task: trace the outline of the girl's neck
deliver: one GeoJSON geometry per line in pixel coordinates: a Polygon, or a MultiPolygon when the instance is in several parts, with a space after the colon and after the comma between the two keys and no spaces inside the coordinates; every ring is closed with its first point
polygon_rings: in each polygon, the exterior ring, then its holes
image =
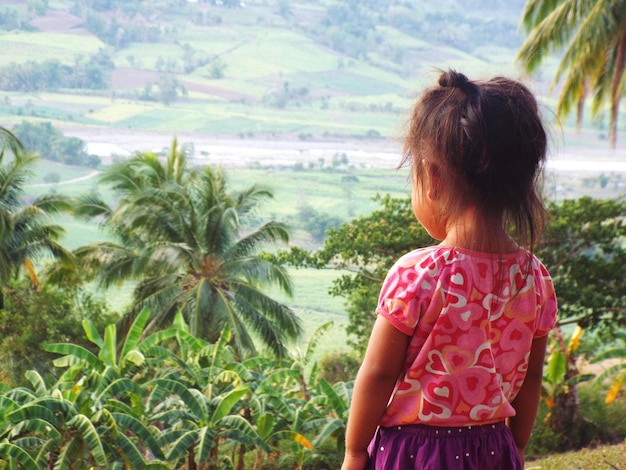
{"type": "Polygon", "coordinates": [[[519,249],[519,245],[512,239],[502,226],[501,220],[497,219],[478,216],[476,211],[470,209],[454,220],[448,221],[446,228],[446,237],[442,240],[441,245],[446,246],[453,246],[479,252],[492,253],[510,253],[515,252],[519,249]]]}

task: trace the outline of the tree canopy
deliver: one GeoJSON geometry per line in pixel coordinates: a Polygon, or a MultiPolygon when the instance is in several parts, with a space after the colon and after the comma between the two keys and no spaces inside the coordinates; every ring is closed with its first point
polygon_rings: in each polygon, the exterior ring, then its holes
{"type": "Polygon", "coordinates": [[[58,242],[64,231],[62,227],[51,223],[51,214],[69,210],[70,206],[68,198],[57,194],[45,194],[35,199],[29,204],[24,203],[24,186],[30,175],[31,167],[37,158],[34,154],[27,153],[17,138],[8,130],[0,128],[0,139],[2,146],[0,153],[0,308],[3,308],[3,293],[5,288],[22,273],[26,273],[33,283],[37,283],[37,275],[33,262],[45,255],[63,259],[71,258],[71,254],[58,242]]]}
{"type": "Polygon", "coordinates": [[[518,52],[518,60],[527,72],[533,72],[554,52],[564,50],[554,76],[553,87],[558,84],[561,90],[557,104],[557,116],[564,117],[576,108],[578,125],[581,121],[583,106],[588,95],[592,93],[592,114],[597,117],[602,115],[606,106],[610,108],[609,119],[609,139],[612,146],[616,146],[619,106],[624,90],[624,71],[626,67],[626,2],[622,0],[598,0],[590,1],[568,0],[528,0],[523,13],[522,23],[529,34],[518,52]]]}
{"type": "MultiPolygon", "coordinates": [[[[252,217],[260,202],[272,196],[268,190],[253,185],[238,192],[230,189],[224,173],[218,168],[193,169],[188,167],[186,152],[174,142],[164,162],[153,153],[140,153],[128,160],[113,165],[102,172],[101,183],[110,185],[116,195],[115,206],[111,206],[97,194],[86,194],[77,202],[76,215],[100,222],[116,241],[95,243],[75,250],[80,273],[86,279],[97,279],[104,287],[131,279],[137,282],[129,320],[146,306],[153,312],[147,330],[165,327],[179,310],[184,314],[194,335],[216,341],[225,326],[231,327],[236,348],[240,354],[255,352],[255,338],[280,357],[286,353],[285,342],[298,336],[301,331],[300,322],[293,311],[264,293],[264,289],[275,285],[287,293],[291,293],[291,283],[284,268],[260,255],[261,249],[265,245],[288,241],[288,231],[283,224],[271,221],[256,226],[252,217]]],[[[53,276],[66,275],[65,269],[59,269],[53,276]]]]}
{"type": "Polygon", "coordinates": [[[85,142],[77,137],[66,137],[60,130],[56,128],[49,122],[40,122],[36,123],[24,121],[14,126],[13,131],[23,144],[25,148],[32,152],[38,153],[42,158],[63,163],[68,165],[72,165],[90,167],[94,168],[100,165],[100,158],[96,155],[88,154],[85,142]]]}

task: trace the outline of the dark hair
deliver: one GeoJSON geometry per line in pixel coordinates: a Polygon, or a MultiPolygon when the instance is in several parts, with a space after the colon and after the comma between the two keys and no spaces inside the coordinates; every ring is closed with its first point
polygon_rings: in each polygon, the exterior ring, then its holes
{"type": "Polygon", "coordinates": [[[454,191],[444,191],[442,202],[444,211],[454,214],[471,204],[476,205],[487,217],[501,217],[505,228],[521,243],[532,249],[540,235],[545,221],[545,210],[539,185],[547,148],[547,138],[534,96],[525,86],[515,80],[499,77],[484,81],[471,81],[461,73],[452,70],[441,73],[438,84],[424,92],[414,107],[405,142],[400,167],[411,162],[416,183],[423,178],[423,165],[417,164],[425,159],[437,166],[443,188],[454,188],[454,191]]]}

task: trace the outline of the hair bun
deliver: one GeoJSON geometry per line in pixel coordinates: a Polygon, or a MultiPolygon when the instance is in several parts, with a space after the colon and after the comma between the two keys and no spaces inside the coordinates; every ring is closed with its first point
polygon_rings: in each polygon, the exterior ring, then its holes
{"type": "Polygon", "coordinates": [[[441,87],[458,88],[464,91],[469,92],[475,90],[475,85],[469,81],[469,79],[463,73],[457,72],[453,70],[451,70],[442,73],[440,77],[438,82],[441,87]]]}

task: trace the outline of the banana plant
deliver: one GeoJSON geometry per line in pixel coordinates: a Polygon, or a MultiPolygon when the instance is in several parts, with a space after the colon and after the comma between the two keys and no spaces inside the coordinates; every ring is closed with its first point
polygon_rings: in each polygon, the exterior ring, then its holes
{"type": "Polygon", "coordinates": [[[0,437],[3,441],[0,447],[0,459],[11,462],[16,461],[27,468],[87,468],[95,466],[105,468],[111,463],[105,452],[105,446],[97,428],[97,423],[73,402],[65,399],[58,389],[47,389],[41,376],[36,371],[30,371],[26,374],[33,387],[34,393],[29,400],[22,403],[10,402],[12,393],[4,397],[12,409],[4,417],[8,424],[0,437]]]}
{"type": "MultiPolygon", "coordinates": [[[[47,351],[64,355],[54,361],[54,366],[67,368],[51,391],[51,395],[59,400],[58,406],[64,405],[66,410],[64,421],[57,424],[67,427],[79,426],[91,451],[93,464],[107,468],[121,465],[131,468],[157,468],[164,465],[164,455],[156,439],[159,430],[146,422],[143,406],[145,391],[137,377],[142,377],[140,371],[146,364],[145,356],[139,351],[140,341],[149,314],[145,310],[135,320],[124,339],[119,354],[117,348],[117,331],[115,325],[107,325],[103,338],[88,320],[83,324],[87,338],[96,346],[97,353],[81,346],[67,343],[58,343],[45,345],[47,351]]],[[[73,439],[67,442],[60,442],[57,451],[51,442],[47,447],[50,454],[58,453],[63,459],[75,459],[84,452],[85,446],[81,440],[73,439]]],[[[36,390],[44,390],[44,385],[38,381],[36,390]]],[[[62,437],[69,434],[58,432],[62,437]]],[[[49,424],[58,425],[49,420],[49,424]]],[[[75,432],[68,435],[80,435],[75,432]]]]}
{"type": "Polygon", "coordinates": [[[579,383],[590,380],[594,376],[590,374],[581,374],[576,365],[576,353],[584,330],[577,325],[567,341],[560,328],[555,329],[553,333],[553,339],[550,347],[546,366],[544,370],[544,378],[542,386],[542,398],[550,409],[547,419],[551,419],[554,413],[559,414],[568,413],[564,410],[570,408],[569,403],[576,400],[574,389],[579,383]]]}
{"type": "Polygon", "coordinates": [[[317,362],[313,360],[315,351],[321,339],[325,333],[334,327],[334,322],[330,321],[323,324],[316,329],[311,336],[308,341],[304,352],[298,349],[291,355],[292,363],[291,367],[299,372],[299,379],[300,391],[302,398],[308,401],[311,397],[308,387],[314,387],[317,380],[317,372],[318,366],[317,362]],[[307,380],[306,369],[310,367],[307,380]]]}
{"type": "MultiPolygon", "coordinates": [[[[240,377],[244,378],[253,377],[248,383],[253,389],[246,401],[246,415],[256,427],[259,434],[272,448],[275,456],[278,452],[280,442],[288,443],[292,456],[299,456],[303,459],[308,455],[316,452],[315,442],[310,440],[327,422],[327,417],[323,408],[319,406],[320,400],[314,397],[318,393],[317,382],[317,364],[314,360],[314,352],[323,334],[333,326],[333,322],[328,322],[317,329],[310,338],[303,352],[299,349],[292,353],[288,361],[280,361],[257,357],[238,364],[240,377]]],[[[259,447],[256,451],[255,468],[260,468],[265,454],[259,447]]]]}
{"type": "Polygon", "coordinates": [[[149,392],[145,404],[146,415],[152,424],[162,430],[159,436],[159,444],[166,454],[167,461],[176,466],[186,465],[188,469],[213,468],[224,468],[219,446],[221,442],[244,443],[269,449],[252,425],[241,416],[242,399],[248,394],[249,388],[238,375],[234,363],[230,328],[225,328],[215,344],[190,335],[189,329],[181,316],[177,315],[171,328],[153,334],[143,340],[140,350],[148,362],[155,361],[159,363],[159,372],[144,385],[149,392]]]}
{"type": "Polygon", "coordinates": [[[330,438],[334,439],[337,450],[343,452],[348,413],[352,395],[353,387],[353,383],[338,382],[332,385],[323,379],[319,379],[315,401],[325,415],[323,418],[310,422],[308,426],[317,426],[322,425],[320,430],[316,433],[316,437],[313,441],[314,448],[319,448],[330,438]]]}
{"type": "MultiPolygon", "coordinates": [[[[249,387],[249,391],[245,398],[245,403],[241,412],[245,419],[256,429],[259,436],[271,449],[271,454],[276,455],[280,453],[279,443],[285,441],[293,443],[301,449],[312,450],[312,445],[308,438],[295,428],[298,421],[298,409],[304,407],[306,403],[294,390],[299,390],[300,378],[300,371],[291,367],[289,361],[262,357],[254,357],[242,362],[224,365],[226,370],[233,368],[245,385],[249,387]]],[[[240,470],[244,469],[244,457],[246,452],[251,446],[256,454],[254,469],[260,469],[265,456],[268,456],[267,448],[247,445],[242,443],[234,450],[237,457],[235,469],[240,470]]]]}
{"type": "Polygon", "coordinates": [[[612,359],[616,359],[619,361],[611,365],[597,376],[595,380],[595,384],[603,384],[607,379],[612,379],[611,386],[605,398],[605,403],[610,404],[617,398],[622,387],[626,379],[626,333],[622,332],[617,332],[616,338],[622,340],[622,345],[611,348],[599,354],[592,359],[591,363],[599,363],[605,360],[612,359]]]}
{"type": "Polygon", "coordinates": [[[544,369],[544,378],[542,384],[542,397],[548,408],[548,412],[544,421],[557,438],[557,448],[564,450],[586,445],[585,440],[587,423],[582,414],[579,405],[577,392],[578,384],[593,379],[593,374],[581,373],[577,367],[576,354],[583,329],[577,326],[568,339],[564,336],[562,328],[555,328],[553,332],[546,365],[544,369]]]}

